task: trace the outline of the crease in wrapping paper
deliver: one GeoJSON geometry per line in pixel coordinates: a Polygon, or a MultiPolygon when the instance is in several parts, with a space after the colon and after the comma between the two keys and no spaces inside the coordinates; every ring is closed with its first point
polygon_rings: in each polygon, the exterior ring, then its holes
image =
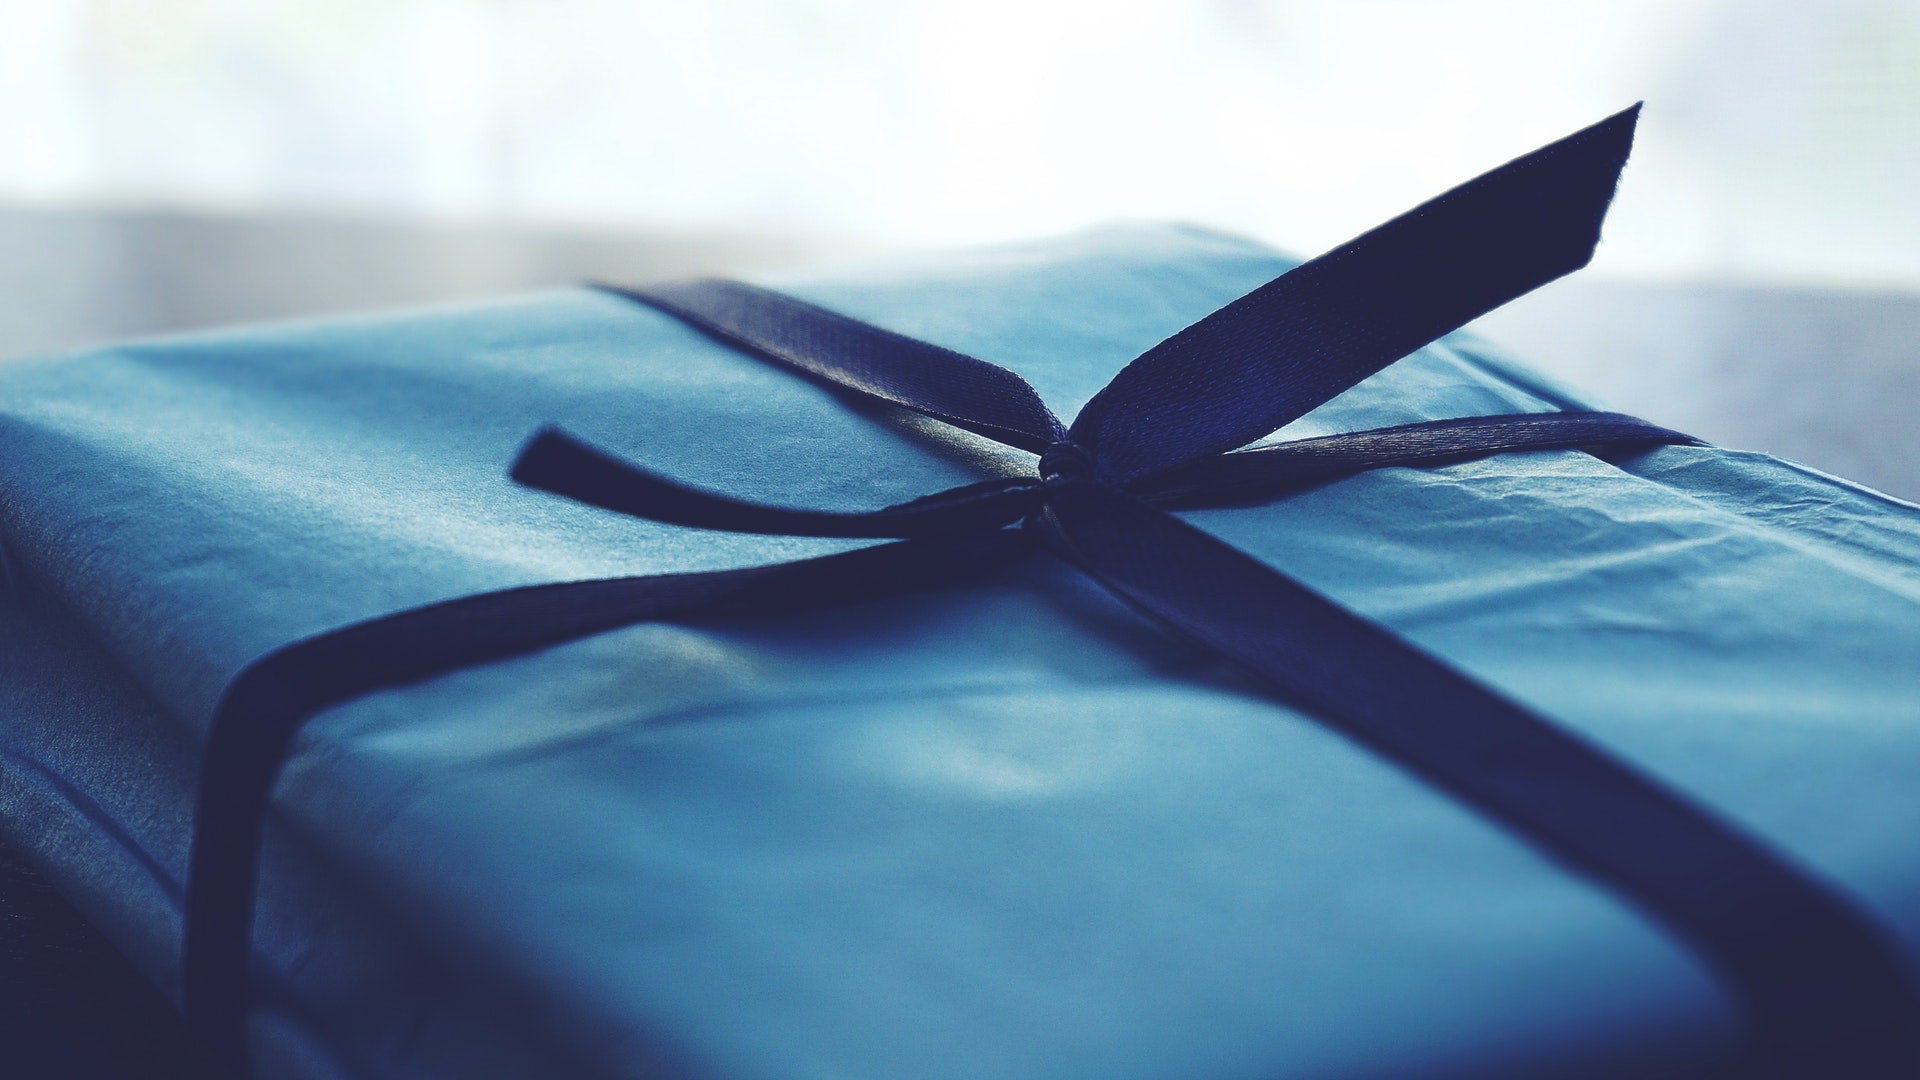
{"type": "MultiPolygon", "coordinates": [[[[1044,586],[940,597],[880,606],[864,639],[845,621],[643,627],[356,704],[320,721],[284,787],[277,827],[316,866],[316,904],[424,926],[420,949],[526,1004],[513,1032],[490,1032],[455,1005],[396,1021],[352,998],[378,964],[323,918],[268,898],[267,949],[304,939],[287,991],[303,1008],[263,1026],[263,1041],[358,1047],[350,1073],[498,1059],[556,1058],[596,1076],[658,1058],[732,1075],[883,1073],[905,1053],[960,1075],[1084,1066],[1119,1076],[1165,1070],[1167,1047],[1229,1075],[1286,1060],[1301,1072],[1400,1068],[1547,1075],[1621,1044],[1670,1061],[1726,1057],[1732,1024],[1709,983],[1660,936],[1384,767],[1265,703],[1246,704],[1205,661],[1136,629],[1042,567],[1018,568],[1044,586]],[[915,863],[957,843],[983,848],[984,914],[957,907],[959,883],[915,863]],[[886,697],[959,666],[978,689],[955,698],[886,697]],[[904,963],[946,976],[953,1001],[903,994],[904,963]],[[1190,787],[1272,820],[1216,819],[1180,800],[1190,787]],[[943,947],[893,939],[885,893],[943,947]],[[596,855],[576,833],[609,813],[627,839],[596,855]],[[823,801],[838,783],[881,821],[842,822],[823,801]],[[1127,960],[1151,960],[1166,986],[1105,985],[1127,960]],[[898,956],[866,956],[833,911],[896,944],[898,956]],[[1099,898],[1155,888],[1171,906],[1127,914],[1099,898]],[[687,899],[601,894],[600,880],[655,882],[687,899]],[[1405,1033],[1393,1046],[1339,1018],[1349,1008],[1405,1033]],[[1179,898],[1220,917],[1210,926],[1167,926],[1179,898]],[[1108,694],[1112,678],[1168,682],[1162,695],[1108,694]],[[1133,957],[1102,955],[1091,929],[1136,940],[1133,957]],[[727,712],[715,723],[657,724],[677,708],[727,712]],[[1274,881],[1277,858],[1335,885],[1274,881]],[[550,926],[621,943],[597,956],[550,926]],[[1257,901],[1220,892],[1233,877],[1271,890],[1257,901]],[[1433,901],[1427,922],[1392,908],[1407,895],[1433,901]],[[463,848],[480,821],[504,850],[463,848]],[[817,946],[781,932],[782,918],[819,930],[817,946]],[[568,1020],[532,1004],[551,997],[584,1010],[568,1020]],[[1034,746],[1044,736],[1081,752],[1065,761],[1034,746]],[[820,1016],[830,1002],[879,1031],[820,1016]],[[1066,644],[1023,653],[1066,622],[1066,644]],[[1101,876],[1075,837],[1114,860],[1101,876]],[[1442,904],[1432,875],[1465,882],[1442,904]],[[492,740],[528,753],[471,754],[492,740]],[[1059,927],[1081,904],[1085,934],[1059,927]]],[[[517,491],[497,477],[536,414],[626,448],[681,441],[678,475],[741,478],[792,504],[868,506],[978,477],[966,454],[916,449],[920,437],[592,294],[559,294],[497,309],[219,335],[0,374],[0,409],[52,405],[0,427],[6,539],[36,589],[77,579],[55,539],[89,555],[97,593],[54,596],[140,685],[143,736],[190,752],[211,691],[279,634],[523,580],[762,562],[835,548],[616,523],[517,491]],[[183,456],[196,484],[285,472],[283,503],[238,519],[288,548],[254,553],[198,505],[88,468],[160,453],[183,456]],[[446,462],[423,491],[366,459],[332,462],[322,450],[383,427],[387,455],[419,430],[420,459],[446,462]],[[292,425],[255,431],[205,398],[225,382],[247,383],[247,410],[280,387],[292,425]],[[22,502],[29,466],[65,471],[77,517],[22,502]],[[364,394],[344,416],[319,407],[342,356],[364,394]],[[187,627],[172,656],[140,655],[128,625],[187,627]],[[84,404],[134,362],[151,373],[137,400],[84,404]],[[298,533],[365,518],[394,526],[350,538],[362,551],[298,533]],[[700,431],[763,431],[749,465],[700,431]],[[67,449],[22,458],[20,431],[57,428],[67,449]],[[154,526],[123,532],[87,515],[86,491],[112,493],[91,511],[154,526]],[[435,385],[431,410],[380,388],[435,385]],[[179,541],[181,565],[135,542],[179,541]],[[245,614],[235,623],[208,613],[222,596],[245,614]]],[[[1920,894],[1893,841],[1920,821],[1903,779],[1920,766],[1913,701],[1919,618],[1909,563],[1920,550],[1920,514],[1751,454],[1670,448],[1611,466],[1574,454],[1545,454],[1352,479],[1274,508],[1189,518],[1457,661],[1723,810],[1850,886],[1912,942],[1920,894]],[[1523,477],[1530,486],[1558,472],[1596,505],[1579,528],[1557,514],[1501,551],[1460,515],[1523,477]],[[1458,579],[1499,580],[1503,560],[1541,564],[1541,592],[1492,609],[1447,595],[1458,579]],[[1424,534],[1383,550],[1368,507],[1412,500],[1424,534]],[[1633,570],[1647,521],[1665,515],[1701,537],[1633,570]],[[1793,484],[1828,504],[1818,512],[1734,510],[1793,484]],[[1735,619],[1743,640],[1709,634],[1698,606],[1735,619]],[[1787,590],[1800,625],[1753,605],[1787,590]],[[1581,582],[1613,558],[1604,591],[1581,582]],[[1729,678],[1750,689],[1710,701],[1729,678]]],[[[1019,368],[1057,406],[1085,399],[1130,353],[1286,266],[1253,246],[1192,232],[1109,233],[892,278],[795,289],[839,310],[1019,368]]],[[[1295,425],[1295,434],[1559,404],[1506,382],[1459,339],[1425,350],[1295,425]]],[[[125,819],[143,790],[112,747],[27,739],[60,725],[13,684],[6,742],[125,819]]],[[[87,911],[121,942],[171,936],[173,916],[94,884],[87,911]]],[[[67,883],[86,871],[55,835],[35,848],[67,883]]],[[[185,832],[128,828],[176,866],[185,832]]],[[[146,967],[165,985],[171,953],[148,947],[146,967]]],[[[7,814],[10,830],[58,822],[7,814]]]]}

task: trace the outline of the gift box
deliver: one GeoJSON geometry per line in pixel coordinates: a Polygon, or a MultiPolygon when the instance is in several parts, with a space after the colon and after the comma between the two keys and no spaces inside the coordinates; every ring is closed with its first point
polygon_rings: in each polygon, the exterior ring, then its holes
{"type": "MultiPolygon", "coordinates": [[[[1133,227],[745,288],[559,291],[486,305],[198,334],[1,367],[0,827],[140,969],[186,1008],[239,1004],[244,1038],[209,1060],[263,1076],[1168,1077],[1522,1077],[1904,1075],[1912,1048],[1908,975],[1920,929],[1920,509],[1771,456],[1704,445],[1631,421],[1511,447],[1452,446],[1459,418],[1594,417],[1596,406],[1461,333],[1433,340],[1254,442],[1335,448],[1285,484],[1208,501],[1191,479],[1084,509],[1087,488],[1126,489],[1115,436],[1022,447],[1020,430],[910,407],[882,369],[811,371],[809,349],[924,343],[1016,371],[1059,416],[1121,415],[1114,374],[1171,340],[1205,360],[1222,342],[1177,336],[1297,267],[1261,244],[1188,227],[1133,227]],[[1234,646],[1266,639],[1265,593],[1208,585],[1192,604],[1222,627],[1182,625],[1153,574],[1211,574],[1231,553],[1332,603],[1271,612],[1308,621],[1284,687],[1234,646]],[[722,594],[610,615],[602,592],[540,591],[567,581],[699,582],[734,569],[722,594]],[[1384,645],[1373,686],[1317,675],[1317,651],[1350,655],[1347,618],[1384,645]],[[1449,680],[1485,689],[1540,736],[1475,731],[1449,680]],[[960,527],[847,525],[955,489],[931,514],[1013,515],[960,527]],[[1313,440],[1382,428],[1445,445],[1381,450],[1313,440]],[[1373,693],[1406,733],[1342,721],[1345,697],[1373,693]],[[399,626],[346,660],[330,634],[399,626]],[[283,715],[285,752],[247,742],[283,715]],[[252,818],[245,775],[270,795],[252,818]]],[[[1220,412],[1179,401],[1135,410],[1174,435],[1208,427],[1220,412]]],[[[1463,276],[1498,258],[1444,235],[1463,276]]]]}

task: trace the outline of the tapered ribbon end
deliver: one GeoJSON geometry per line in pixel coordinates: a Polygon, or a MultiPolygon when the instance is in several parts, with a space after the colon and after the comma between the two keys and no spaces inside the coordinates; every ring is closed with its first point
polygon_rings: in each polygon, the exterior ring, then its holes
{"type": "Polygon", "coordinates": [[[520,485],[618,513],[658,520],[672,520],[661,509],[675,507],[683,490],[674,482],[633,466],[550,425],[539,430],[524,445],[510,469],[510,477],[520,485]]]}
{"type": "Polygon", "coordinates": [[[1563,183],[1568,199],[1577,200],[1583,213],[1576,215],[1585,225],[1580,257],[1568,270],[1577,269],[1589,263],[1599,242],[1602,224],[1617,190],[1619,180],[1632,149],[1643,101],[1637,103],[1521,160],[1552,155],[1564,161],[1570,170],[1563,183]]]}
{"type": "Polygon", "coordinates": [[[569,466],[577,465],[582,459],[582,450],[591,455],[591,451],[556,427],[546,426],[536,432],[519,451],[509,473],[510,478],[521,485],[555,492],[557,482],[569,472],[569,466]]]}

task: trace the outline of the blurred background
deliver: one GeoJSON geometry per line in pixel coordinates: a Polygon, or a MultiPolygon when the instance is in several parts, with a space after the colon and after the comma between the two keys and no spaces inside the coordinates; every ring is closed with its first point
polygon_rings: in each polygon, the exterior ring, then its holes
{"type": "Polygon", "coordinates": [[[1175,218],[1249,234],[1301,255],[1313,254],[1463,179],[1643,98],[1641,137],[1594,268],[1491,317],[1479,329],[1532,361],[1627,408],[1718,441],[1780,452],[1918,498],[1920,457],[1910,449],[1920,400],[1920,0],[707,0],[688,4],[599,0],[0,0],[0,358],[219,322],[476,296],[594,276],[628,281],[1049,234],[1112,220],[1175,218]]]}

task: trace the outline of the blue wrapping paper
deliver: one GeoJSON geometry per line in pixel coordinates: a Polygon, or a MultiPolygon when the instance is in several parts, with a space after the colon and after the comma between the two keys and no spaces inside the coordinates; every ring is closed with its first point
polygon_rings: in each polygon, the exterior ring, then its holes
{"type": "MultiPolygon", "coordinates": [[[[1250,689],[1223,663],[1158,633],[1071,571],[1038,555],[912,595],[798,616],[643,625],[357,701],[308,725],[271,818],[257,947],[255,1049],[268,1076],[1586,1076],[1739,1073],[1752,1064],[1725,994],[1690,953],[1642,916],[1391,765],[1250,689]]],[[[36,852],[63,889],[162,986],[177,991],[181,888],[199,742],[221,688],[252,658],[305,635],[434,600],[538,581],[752,565],[848,548],[859,542],[731,535],[626,519],[513,486],[504,470],[528,432],[551,421],[690,482],[773,503],[862,510],[978,479],[1025,456],[935,423],[861,407],[621,299],[583,289],[472,309],[233,331],[0,368],[0,531],[11,588],[0,614],[0,826],[36,852]]],[[[1273,505],[1181,515],[1423,646],[1702,801],[1843,887],[1911,945],[1920,939],[1920,789],[1920,509],[1762,455],[1676,445],[1610,464],[1574,451],[1512,454],[1436,469],[1379,469],[1273,505]]],[[[1187,230],[1126,230],[780,287],[839,311],[1012,367],[1068,416],[1134,354],[1291,265],[1254,244],[1187,230]]],[[[1587,404],[1457,335],[1393,366],[1291,426],[1282,436],[1587,404]]]]}

